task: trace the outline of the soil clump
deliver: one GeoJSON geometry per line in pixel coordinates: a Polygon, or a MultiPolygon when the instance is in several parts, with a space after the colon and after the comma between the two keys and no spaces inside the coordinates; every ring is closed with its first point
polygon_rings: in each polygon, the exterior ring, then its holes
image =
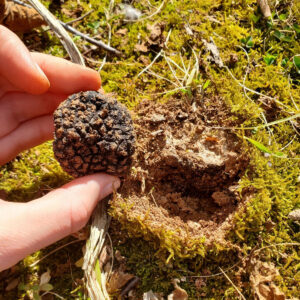
{"type": "Polygon", "coordinates": [[[131,173],[125,180],[122,187],[112,201],[112,213],[123,223],[141,220],[152,233],[161,229],[172,232],[179,237],[184,238],[190,237],[198,239],[204,236],[207,243],[217,240],[223,240],[225,229],[231,226],[230,221],[233,214],[238,208],[241,201],[238,191],[238,182],[248,164],[248,159],[242,148],[240,139],[227,130],[216,128],[236,125],[231,114],[223,103],[222,99],[216,97],[212,99],[175,99],[164,104],[152,102],[145,102],[141,103],[136,113],[134,122],[137,139],[137,148],[133,160],[133,167],[131,173]]]}

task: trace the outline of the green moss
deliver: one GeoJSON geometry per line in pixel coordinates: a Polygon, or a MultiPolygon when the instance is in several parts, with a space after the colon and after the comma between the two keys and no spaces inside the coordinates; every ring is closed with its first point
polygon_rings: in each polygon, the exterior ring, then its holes
{"type": "Polygon", "coordinates": [[[55,159],[53,155],[52,146],[52,142],[48,142],[22,153],[13,161],[7,164],[0,169],[0,190],[4,190],[7,194],[9,199],[13,200],[22,201],[30,200],[42,195],[43,194],[56,187],[60,186],[70,180],[70,176],[63,172],[57,161],[55,159]]]}
{"type": "MultiPolygon", "coordinates": [[[[270,1],[273,13],[273,22],[265,20],[261,15],[254,0],[235,1],[167,1],[159,12],[149,19],[126,24],[114,9],[109,22],[112,33],[111,45],[123,52],[122,58],[108,55],[107,62],[101,71],[103,86],[106,91],[116,93],[120,101],[132,108],[145,99],[163,101],[189,91],[185,88],[171,91],[178,88],[176,80],[165,59],[160,57],[151,69],[159,78],[147,73],[137,76],[147,65],[141,58],[142,54],[150,63],[160,50],[155,48],[146,53],[135,52],[135,45],[146,40],[149,35],[147,24],[159,23],[164,25],[164,37],[171,33],[164,53],[182,67],[181,60],[190,71],[196,62],[193,50],[200,61],[200,73],[194,77],[191,86],[191,95],[204,93],[221,95],[234,114],[234,118],[242,122],[244,127],[263,124],[262,112],[269,122],[289,116],[297,112],[296,105],[300,107],[299,78],[292,60],[293,56],[300,53],[299,37],[294,26],[299,23],[300,2],[280,1],[275,9],[275,1],[270,1]],[[208,40],[214,38],[222,59],[237,80],[253,90],[274,98],[278,103],[269,114],[261,102],[267,100],[263,97],[251,92],[245,92],[231,76],[228,71],[206,61],[209,55],[203,47],[202,39],[208,40]],[[240,39],[252,36],[253,46],[247,48],[240,39]],[[230,55],[236,55],[239,61],[233,66],[229,66],[230,55]],[[264,59],[269,53],[276,59],[268,65],[264,59]],[[211,83],[204,92],[200,88],[208,79],[211,83]],[[127,28],[128,32],[123,36],[118,35],[117,30],[127,28]],[[189,35],[185,27],[188,23],[194,34],[189,35]],[[289,21],[278,18],[285,13],[289,21]]],[[[289,121],[266,129],[238,131],[239,136],[247,135],[275,152],[283,152],[288,158],[267,157],[252,145],[245,141],[251,160],[249,168],[240,183],[241,190],[248,190],[251,195],[245,208],[236,215],[233,229],[228,233],[229,247],[216,245],[211,249],[205,249],[202,241],[177,241],[175,235],[169,232],[154,233],[145,224],[145,220],[129,220],[125,213],[120,220],[125,228],[131,226],[131,235],[124,244],[115,246],[126,256],[129,269],[141,278],[140,291],[154,290],[168,293],[172,290],[171,279],[185,276],[188,280],[180,285],[187,289],[192,299],[202,298],[213,299],[234,299],[237,295],[228,281],[221,275],[207,278],[200,292],[195,288],[193,276],[203,275],[207,269],[214,274],[231,267],[235,263],[247,258],[252,251],[261,247],[269,247],[259,252],[261,260],[275,263],[281,275],[277,282],[289,298],[299,296],[299,251],[291,243],[300,242],[299,226],[287,219],[288,212],[299,207],[299,161],[295,159],[299,153],[298,135],[289,121]],[[184,259],[185,254],[190,256],[194,259],[184,259]],[[141,236],[146,237],[147,241],[141,240],[141,236]],[[266,224],[272,224],[271,229],[266,224]]],[[[25,201],[38,197],[70,180],[53,157],[51,143],[49,142],[21,154],[12,162],[1,168],[0,189],[5,190],[10,200],[25,201]]],[[[108,31],[105,10],[109,7],[110,0],[101,1],[92,0],[80,3],[84,13],[94,8],[93,13],[77,24],[78,29],[91,35],[99,34],[104,42],[108,40],[108,31]]],[[[62,57],[67,54],[57,39],[50,32],[39,32],[44,52],[62,57]]],[[[64,274],[51,282],[59,295],[69,298],[73,289],[71,276],[64,274]]],[[[251,297],[248,269],[239,279],[234,268],[227,273],[235,283],[243,282],[239,287],[247,299],[251,297]]],[[[22,280],[33,283],[37,281],[37,274],[45,270],[45,265],[33,270],[27,268],[24,260],[22,280]]],[[[153,9],[146,0],[133,4],[148,16],[154,12],[161,2],[152,0],[153,9]]],[[[105,54],[101,49],[85,55],[100,63],[89,63],[93,68],[98,69],[105,54]]],[[[69,260],[60,252],[46,260],[49,265],[69,260]]],[[[67,1],[61,6],[70,12],[75,11],[78,6],[77,1],[67,1]]],[[[80,245],[75,245],[70,254],[71,259],[80,258],[80,245]]],[[[79,38],[76,42],[82,53],[86,51],[86,42],[79,38]]],[[[173,65],[177,78],[184,78],[184,73],[173,65]]],[[[55,10],[65,21],[72,18],[55,10]]],[[[43,255],[39,254],[26,260],[35,260],[43,255]]],[[[19,291],[19,297],[24,297],[24,292],[19,291]]],[[[75,276],[82,276],[78,269],[75,276]]],[[[267,104],[273,104],[269,98],[267,104]]],[[[115,1],[115,6],[122,1],[115,1]]],[[[118,235],[113,242],[118,242],[118,235]]],[[[43,254],[50,251],[50,246],[43,254]]]]}

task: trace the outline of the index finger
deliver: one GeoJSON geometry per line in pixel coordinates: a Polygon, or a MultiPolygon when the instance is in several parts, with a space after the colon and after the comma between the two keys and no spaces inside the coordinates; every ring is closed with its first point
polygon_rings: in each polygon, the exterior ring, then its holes
{"type": "Polygon", "coordinates": [[[88,90],[98,90],[101,86],[101,79],[99,73],[91,69],[70,62],[64,59],[40,53],[31,53],[31,55],[34,60],[41,68],[47,77],[50,82],[50,86],[49,91],[53,93],[62,94],[70,94],[81,91],[88,90]]]}
{"type": "Polygon", "coordinates": [[[34,94],[41,94],[47,91],[49,87],[49,82],[45,75],[35,63],[31,57],[30,53],[20,39],[13,32],[1,25],[0,26],[0,75],[6,79],[13,90],[20,90],[34,94]]]}

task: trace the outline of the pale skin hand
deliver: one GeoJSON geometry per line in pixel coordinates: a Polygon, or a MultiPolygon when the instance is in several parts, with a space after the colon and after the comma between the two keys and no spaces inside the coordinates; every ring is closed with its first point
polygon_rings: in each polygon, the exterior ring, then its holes
{"type": "MultiPolygon", "coordinates": [[[[0,25],[0,165],[4,164],[12,159],[21,151],[53,138],[53,125],[52,114],[58,104],[70,94],[84,90],[98,90],[101,85],[100,77],[97,72],[71,63],[61,59],[38,53],[30,53],[16,35],[0,25]]],[[[87,222],[98,201],[111,193],[120,183],[118,178],[105,174],[96,174],[77,179],[39,199],[26,203],[12,203],[0,199],[0,271],[12,266],[26,256],[82,228],[87,222]]]]}

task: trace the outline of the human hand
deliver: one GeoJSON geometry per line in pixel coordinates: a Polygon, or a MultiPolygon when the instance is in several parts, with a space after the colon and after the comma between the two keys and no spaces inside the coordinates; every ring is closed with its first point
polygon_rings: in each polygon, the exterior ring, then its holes
{"type": "MultiPolygon", "coordinates": [[[[16,35],[0,24],[0,161],[0,165],[9,161],[21,151],[32,147],[52,138],[54,129],[52,113],[61,101],[67,98],[69,94],[85,90],[98,90],[101,85],[99,74],[95,71],[69,62],[62,59],[39,53],[30,53],[16,35]]],[[[77,231],[85,225],[98,201],[111,193],[113,189],[117,189],[120,183],[118,178],[104,174],[95,174],[78,179],[54,191],[39,199],[26,203],[13,203],[0,200],[0,271],[13,265],[26,256],[72,233],[77,231]]]]}

